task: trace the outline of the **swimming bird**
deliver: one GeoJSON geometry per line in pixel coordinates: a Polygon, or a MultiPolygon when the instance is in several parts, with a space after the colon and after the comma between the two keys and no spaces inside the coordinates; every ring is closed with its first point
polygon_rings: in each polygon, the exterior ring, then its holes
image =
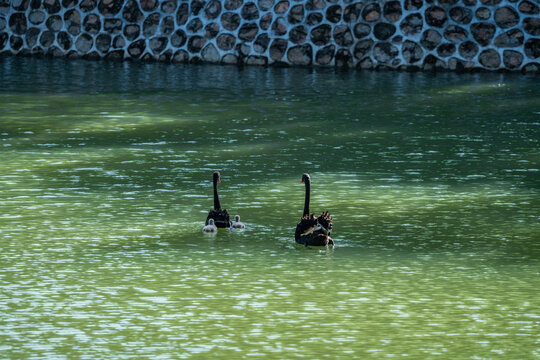
{"type": "Polygon", "coordinates": [[[240,221],[240,217],[239,215],[235,215],[235,220],[232,224],[231,228],[236,229],[246,228],[245,227],[245,225],[241,222],[240,221]]]}
{"type": "Polygon", "coordinates": [[[220,173],[217,171],[213,173],[214,204],[214,209],[210,211],[208,215],[206,220],[205,225],[209,225],[209,220],[213,219],[217,228],[230,228],[232,224],[230,220],[230,217],[226,209],[221,209],[217,187],[217,183],[221,183],[220,177],[220,173]]]}
{"type": "Polygon", "coordinates": [[[209,219],[208,224],[203,227],[203,231],[206,232],[215,232],[217,231],[217,227],[215,226],[214,219],[209,219]]]}
{"type": "Polygon", "coordinates": [[[311,179],[308,173],[302,175],[301,183],[305,183],[305,202],[303,215],[295,230],[295,241],[306,246],[321,246],[334,245],[334,241],[330,236],[332,229],[332,218],[327,211],[322,213],[317,217],[309,213],[310,197],[310,191],[311,179]]]}

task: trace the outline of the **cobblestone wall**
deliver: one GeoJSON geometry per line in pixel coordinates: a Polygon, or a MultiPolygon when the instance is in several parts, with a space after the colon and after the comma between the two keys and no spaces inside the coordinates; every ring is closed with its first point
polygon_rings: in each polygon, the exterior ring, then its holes
{"type": "Polygon", "coordinates": [[[395,1],[269,0],[248,1],[226,0],[157,1],[83,0],[0,0],[0,55],[44,56],[76,58],[149,61],[267,65],[331,66],[367,69],[389,68],[403,70],[428,70],[447,69],[455,71],[467,71],[476,69],[521,71],[527,73],[540,73],[540,3],[536,0],[442,0],[438,1],[408,0],[395,1]]]}

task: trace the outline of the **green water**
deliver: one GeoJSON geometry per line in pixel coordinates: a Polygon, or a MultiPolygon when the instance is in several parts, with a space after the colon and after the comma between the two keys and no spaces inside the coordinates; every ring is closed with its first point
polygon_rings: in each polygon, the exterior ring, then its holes
{"type": "Polygon", "coordinates": [[[540,357],[540,78],[503,74],[344,73],[325,70],[182,66],[12,58],[0,58],[0,358],[15,359],[238,358],[291,359],[409,358],[414,359],[532,359],[540,357]],[[312,212],[330,211],[334,219],[335,249],[307,249],[294,245],[294,230],[303,210],[304,187],[299,183],[303,171],[312,174],[312,212]],[[220,230],[214,237],[200,231],[212,203],[212,171],[221,170],[220,202],[233,215],[239,214],[248,227],[241,231],[220,230]]]}

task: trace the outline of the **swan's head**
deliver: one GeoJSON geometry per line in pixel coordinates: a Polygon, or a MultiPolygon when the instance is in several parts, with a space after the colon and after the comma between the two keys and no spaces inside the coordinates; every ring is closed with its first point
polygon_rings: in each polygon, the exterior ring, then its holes
{"type": "Polygon", "coordinates": [[[240,221],[240,216],[239,215],[235,215],[235,221],[238,222],[240,221]]]}
{"type": "Polygon", "coordinates": [[[221,182],[220,177],[220,172],[216,171],[213,174],[213,180],[218,183],[220,183],[221,182]]]}
{"type": "Polygon", "coordinates": [[[306,173],[305,172],[302,176],[301,183],[310,183],[311,179],[310,180],[310,175],[306,173]]]}
{"type": "Polygon", "coordinates": [[[209,219],[208,224],[209,225],[214,225],[215,224],[214,219],[209,219]]]}

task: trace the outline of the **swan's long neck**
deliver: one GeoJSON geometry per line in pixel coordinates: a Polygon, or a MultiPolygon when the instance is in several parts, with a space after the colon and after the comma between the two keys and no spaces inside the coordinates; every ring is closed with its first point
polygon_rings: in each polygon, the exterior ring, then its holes
{"type": "Polygon", "coordinates": [[[310,181],[308,180],[309,181],[305,181],[305,200],[303,216],[309,216],[309,212],[310,194],[310,181]]]}
{"type": "Polygon", "coordinates": [[[220,210],[221,208],[220,204],[219,199],[217,188],[217,179],[215,178],[213,179],[214,197],[214,210],[220,210]]]}

